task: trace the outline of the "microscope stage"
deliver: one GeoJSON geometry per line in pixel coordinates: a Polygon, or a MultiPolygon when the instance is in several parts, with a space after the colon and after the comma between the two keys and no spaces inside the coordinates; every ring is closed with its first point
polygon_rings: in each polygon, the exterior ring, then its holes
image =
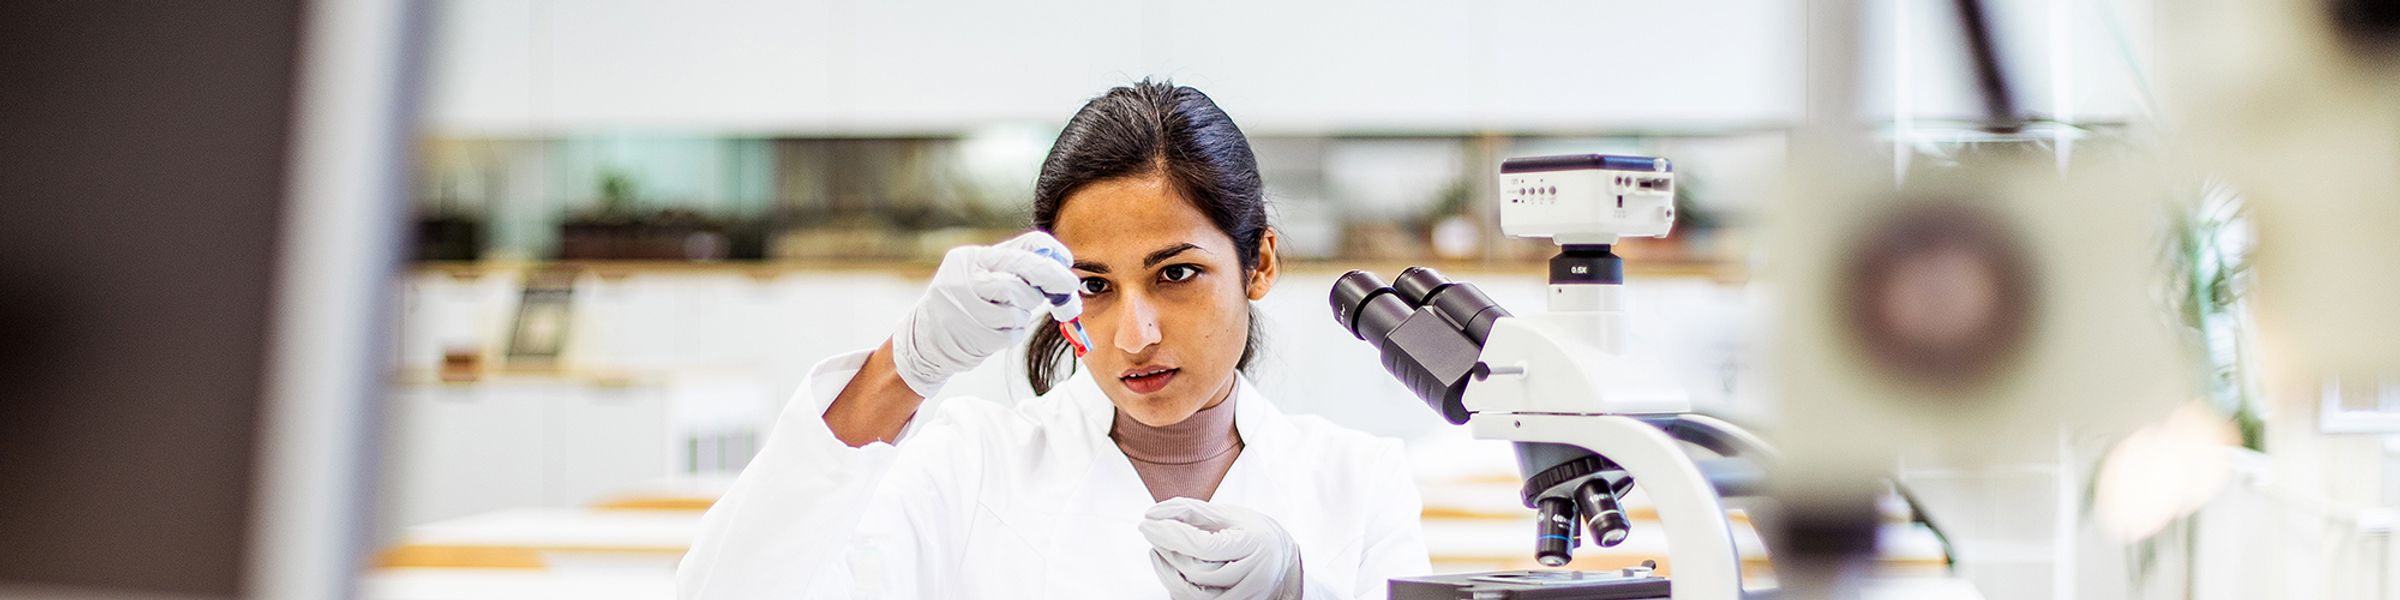
{"type": "Polygon", "coordinates": [[[1389,599],[1394,600],[1502,600],[1611,600],[1664,599],[1670,596],[1669,579],[1653,575],[1648,568],[1636,568],[1609,571],[1519,570],[1439,575],[1394,579],[1389,582],[1389,599]]]}

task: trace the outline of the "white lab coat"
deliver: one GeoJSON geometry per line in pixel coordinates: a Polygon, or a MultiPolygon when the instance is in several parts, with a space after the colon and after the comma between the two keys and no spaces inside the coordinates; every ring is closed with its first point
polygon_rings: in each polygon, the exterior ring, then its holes
{"type": "MultiPolygon", "coordinates": [[[[857,372],[869,352],[859,351],[821,361],[786,408],[761,452],[705,517],[677,575],[680,598],[691,599],[869,598],[1165,598],[1136,525],[1153,502],[1128,459],[1107,436],[1115,408],[1087,375],[1079,374],[1051,393],[1010,406],[979,399],[952,398],[912,419],[896,443],[851,448],[835,439],[821,417],[824,409],[857,372]]],[[[1384,598],[1388,578],[1425,573],[1430,568],[1420,526],[1421,499],[1398,441],[1347,430],[1315,416],[1286,416],[1242,377],[1234,421],[1245,446],[1210,501],[1247,507],[1273,517],[1300,546],[1308,598],[1384,598]]]]}

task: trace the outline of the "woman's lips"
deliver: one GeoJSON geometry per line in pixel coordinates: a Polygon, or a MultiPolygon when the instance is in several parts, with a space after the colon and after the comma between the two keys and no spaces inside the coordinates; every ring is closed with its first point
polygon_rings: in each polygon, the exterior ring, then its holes
{"type": "Polygon", "coordinates": [[[1120,380],[1132,391],[1138,394],[1150,394],[1162,389],[1171,382],[1180,369],[1172,368],[1140,368],[1130,370],[1124,375],[1120,376],[1120,380]]]}

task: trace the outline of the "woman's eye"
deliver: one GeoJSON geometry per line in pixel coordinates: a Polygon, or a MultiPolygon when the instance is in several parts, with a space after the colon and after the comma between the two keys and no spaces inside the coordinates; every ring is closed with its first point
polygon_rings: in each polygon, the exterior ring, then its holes
{"type": "Polygon", "coordinates": [[[1161,279],[1170,282],[1182,282],[1197,276],[1200,272],[1199,268],[1189,265],[1170,265],[1160,271],[1161,279]]]}
{"type": "Polygon", "coordinates": [[[1080,280],[1081,286],[1081,294],[1088,296],[1097,295],[1106,292],[1108,281],[1098,278],[1085,278],[1080,280]]]}

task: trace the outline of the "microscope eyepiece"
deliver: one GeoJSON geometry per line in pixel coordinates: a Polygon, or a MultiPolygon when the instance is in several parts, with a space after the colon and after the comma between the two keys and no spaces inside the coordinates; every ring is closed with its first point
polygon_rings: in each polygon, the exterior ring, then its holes
{"type": "Polygon", "coordinates": [[[1451,281],[1432,268],[1417,266],[1405,270],[1394,282],[1393,287],[1404,299],[1421,306],[1430,307],[1446,321],[1480,346],[1488,340],[1492,326],[1499,318],[1513,316],[1473,284],[1451,281]]]}
{"type": "Polygon", "coordinates": [[[1416,302],[1396,293],[1393,288],[1383,285],[1375,273],[1354,269],[1337,278],[1329,299],[1337,322],[1355,337],[1380,348],[1393,330],[1415,310],[1416,302]]]}
{"type": "Polygon", "coordinates": [[[1422,266],[1411,266],[1400,273],[1393,281],[1392,287],[1411,303],[1422,305],[1434,294],[1437,289],[1454,283],[1434,269],[1422,266]]]}

